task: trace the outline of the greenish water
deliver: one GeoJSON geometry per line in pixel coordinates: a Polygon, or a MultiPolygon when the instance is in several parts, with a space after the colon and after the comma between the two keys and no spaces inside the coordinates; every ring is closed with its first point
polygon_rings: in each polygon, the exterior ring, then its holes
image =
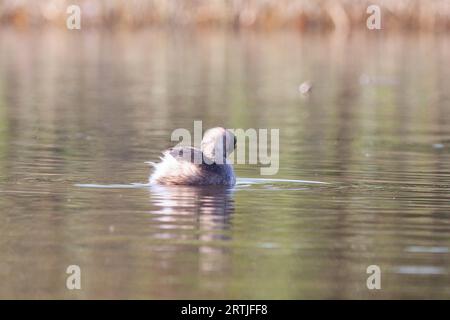
{"type": "Polygon", "coordinates": [[[348,37],[270,33],[229,34],[217,32],[179,33],[148,31],[133,33],[42,31],[23,32],[4,30],[0,32],[0,282],[0,298],[293,298],[450,298],[450,95],[447,87],[450,80],[450,38],[445,36],[386,35],[375,32],[348,37]],[[202,120],[205,128],[219,125],[234,128],[280,128],[280,170],[276,176],[260,177],[258,165],[236,165],[236,172],[241,182],[234,190],[185,188],[85,188],[79,184],[111,185],[147,182],[150,170],[144,161],[156,161],[162,150],[172,145],[170,134],[175,128],[193,128],[193,120],[202,120]],[[75,264],[81,267],[82,291],[66,290],[66,267],[75,264]],[[366,289],[366,267],[377,264],[381,269],[381,290],[366,289]],[[249,183],[251,178],[323,181],[327,185],[289,182],[249,183]],[[301,96],[297,87],[308,79],[314,84],[309,96],[301,96]]]}

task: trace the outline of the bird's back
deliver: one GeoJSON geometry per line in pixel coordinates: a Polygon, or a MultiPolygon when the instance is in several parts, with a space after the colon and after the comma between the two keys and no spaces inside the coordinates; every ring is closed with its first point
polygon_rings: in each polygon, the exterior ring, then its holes
{"type": "Polygon", "coordinates": [[[231,186],[235,184],[235,177],[233,169],[230,164],[220,164],[212,163],[206,159],[202,151],[196,148],[188,147],[174,147],[164,152],[160,163],[154,164],[155,170],[150,179],[150,183],[154,183],[170,185],[226,185],[231,186]]]}

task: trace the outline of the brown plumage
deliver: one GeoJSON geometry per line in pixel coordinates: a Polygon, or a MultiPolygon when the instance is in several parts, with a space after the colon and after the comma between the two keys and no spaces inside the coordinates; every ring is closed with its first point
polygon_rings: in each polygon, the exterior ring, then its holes
{"type": "Polygon", "coordinates": [[[234,150],[236,142],[235,136],[229,130],[219,127],[208,130],[204,135],[201,145],[201,150],[196,148],[188,147],[177,147],[164,151],[160,163],[151,163],[155,169],[153,173],[150,177],[150,184],[177,185],[218,185],[233,186],[236,181],[232,165],[228,163],[227,156],[234,150]]]}

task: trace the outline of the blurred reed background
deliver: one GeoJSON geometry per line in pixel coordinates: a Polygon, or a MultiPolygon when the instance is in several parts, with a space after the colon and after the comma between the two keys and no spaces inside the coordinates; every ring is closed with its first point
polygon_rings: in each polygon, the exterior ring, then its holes
{"type": "Polygon", "coordinates": [[[64,27],[67,16],[66,9],[69,5],[79,5],[82,13],[82,27],[110,27],[139,28],[147,26],[185,26],[208,27],[246,28],[267,30],[288,28],[309,31],[350,30],[364,26],[368,15],[366,8],[372,4],[379,5],[382,9],[382,28],[391,30],[434,31],[444,32],[450,29],[450,0],[379,0],[373,1],[359,0],[237,0],[132,0],[128,1],[114,0],[44,0],[40,1],[30,0],[0,0],[0,25],[12,25],[23,28],[45,25],[53,25],[64,27]]]}

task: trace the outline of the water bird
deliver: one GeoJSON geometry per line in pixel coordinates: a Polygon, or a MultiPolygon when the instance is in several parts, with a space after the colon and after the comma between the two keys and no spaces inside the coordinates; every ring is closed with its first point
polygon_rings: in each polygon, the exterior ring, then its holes
{"type": "Polygon", "coordinates": [[[206,131],[201,142],[201,149],[187,146],[177,146],[164,151],[160,163],[147,162],[155,168],[149,179],[150,184],[173,185],[196,185],[200,186],[213,185],[234,186],[236,182],[236,178],[234,172],[233,167],[226,158],[235,150],[237,140],[234,134],[230,131],[221,127],[216,127],[206,131]]]}

